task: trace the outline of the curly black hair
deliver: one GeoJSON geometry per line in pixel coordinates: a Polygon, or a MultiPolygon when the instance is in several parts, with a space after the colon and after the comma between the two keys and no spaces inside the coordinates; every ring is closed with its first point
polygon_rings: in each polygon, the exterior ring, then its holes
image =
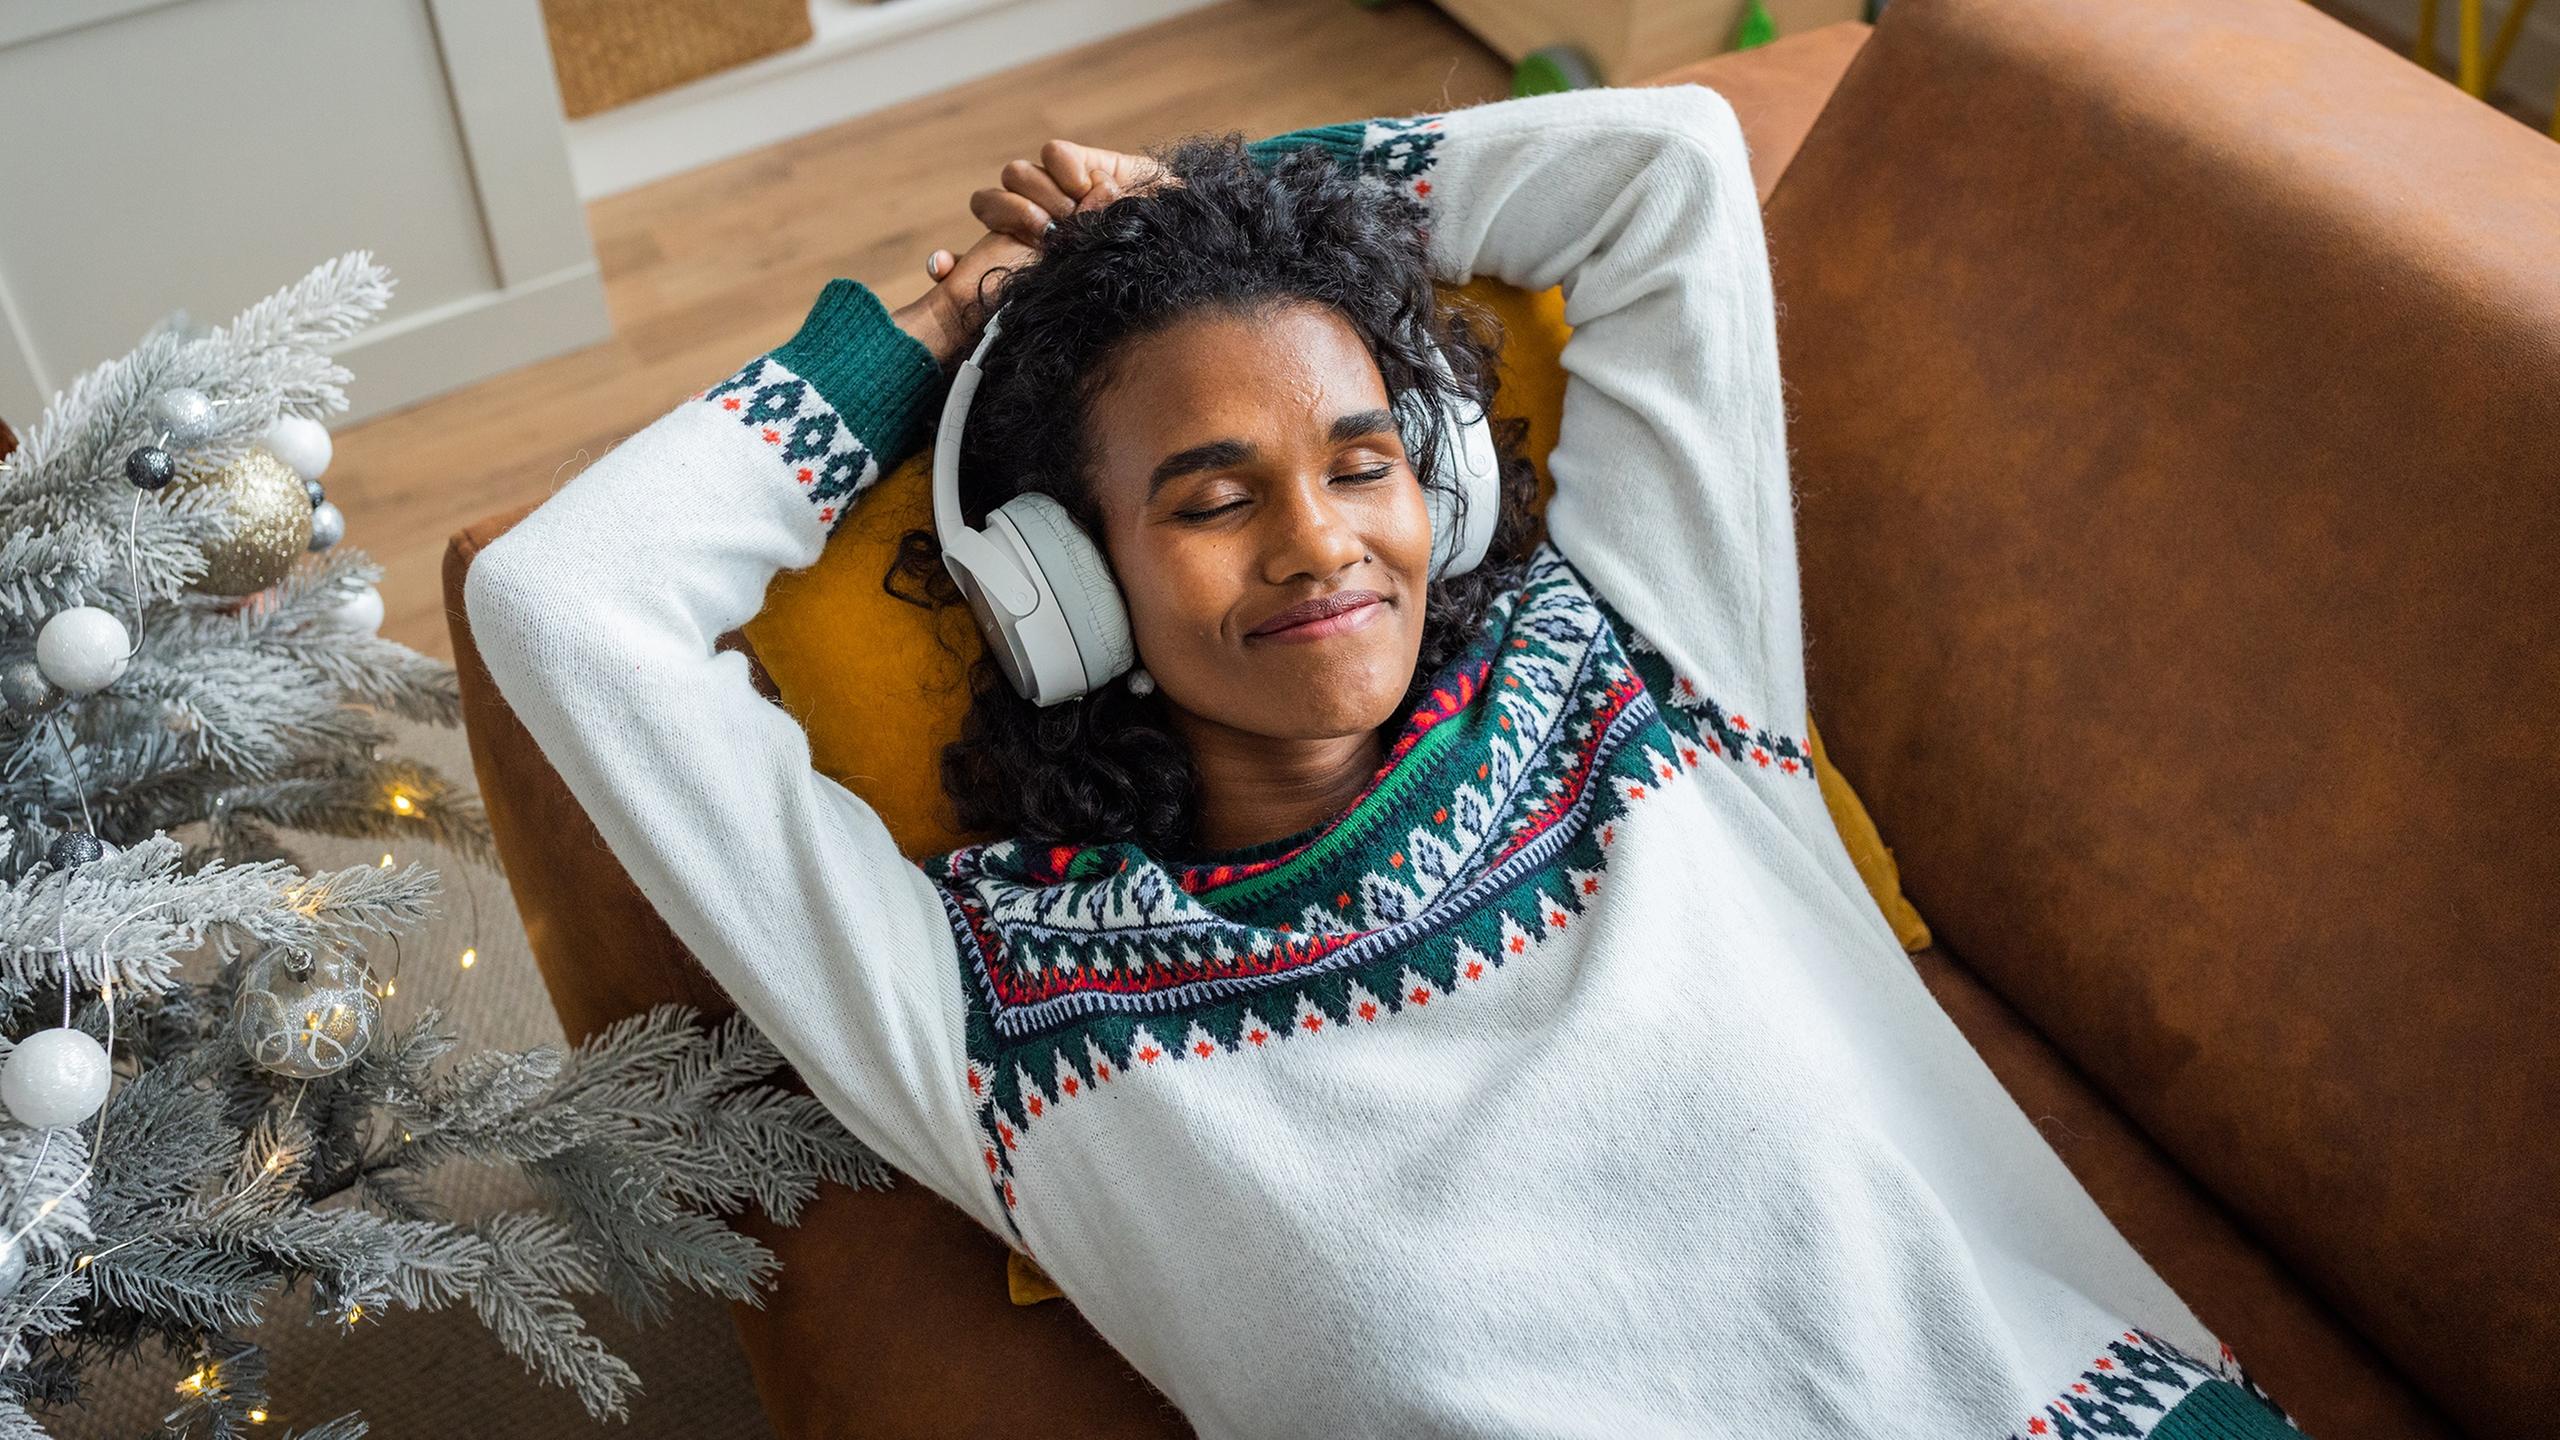
{"type": "MultiPolygon", "coordinates": [[[[1113,359],[1127,343],[1201,311],[1252,317],[1279,306],[1313,303],[1338,311],[1369,347],[1389,396],[1441,417],[1491,406],[1498,386],[1499,322],[1483,309],[1438,293],[1429,272],[1422,206],[1399,190],[1343,171],[1329,154],[1310,146],[1258,167],[1239,134],[1186,136],[1147,150],[1180,181],[1059,219],[1035,260],[981,281],[980,305],[1002,302],[1005,332],[989,352],[962,445],[962,509],[973,524],[1013,494],[1031,489],[1053,495],[1091,535],[1102,531],[1089,483],[1091,402],[1109,385],[1113,359]],[[1426,335],[1448,362],[1445,374],[1431,364],[1426,335]]],[[[1017,695],[989,653],[970,669],[971,702],[960,735],[941,754],[941,780],[964,830],[1040,844],[1092,845],[1124,841],[1170,850],[1192,849],[1197,777],[1187,748],[1165,721],[1162,692],[1140,698],[1116,683],[1046,708],[1017,695]]],[[[1535,539],[1536,470],[1521,453],[1526,421],[1496,422],[1500,511],[1486,559],[1469,573],[1432,582],[1415,676],[1390,725],[1401,725],[1440,668],[1480,632],[1493,599],[1519,583],[1535,539]]],[[[893,597],[929,608],[961,604],[930,528],[907,531],[882,585],[893,597]]],[[[1426,486],[1453,490],[1435,426],[1424,426],[1411,460],[1426,486]]]]}

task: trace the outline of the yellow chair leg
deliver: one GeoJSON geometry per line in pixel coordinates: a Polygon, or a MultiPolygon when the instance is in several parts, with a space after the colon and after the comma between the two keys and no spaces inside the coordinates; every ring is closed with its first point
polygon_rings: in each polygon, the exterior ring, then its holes
{"type": "Polygon", "coordinates": [[[2508,10],[2487,61],[2484,79],[2484,94],[2493,91],[2536,0],[2514,0],[2508,10]]]}
{"type": "Polygon", "coordinates": [[[2481,8],[2482,0],[2460,0],[2458,19],[2458,85],[2467,93],[2475,97],[2484,96],[2481,38],[2482,21],[2481,8]]]}
{"type": "Polygon", "coordinates": [[[2421,0],[2415,36],[2411,52],[2411,59],[2432,74],[2436,69],[2434,43],[2438,11],[2437,0],[2421,0]]]}

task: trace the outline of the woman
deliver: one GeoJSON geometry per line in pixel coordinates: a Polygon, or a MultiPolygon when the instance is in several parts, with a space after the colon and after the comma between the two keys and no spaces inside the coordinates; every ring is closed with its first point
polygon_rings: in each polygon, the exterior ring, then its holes
{"type": "Polygon", "coordinates": [[[2233,1436],[2293,1433],[2217,1340],[2114,1230],[1917,981],[1845,854],[1804,756],[1804,666],[1771,279],[1740,126],[1721,95],[1698,86],[1578,92],[1126,157],[1057,142],[973,202],[991,231],[894,315],[863,286],[833,281],[797,335],[616,447],[477,559],[466,590],[474,631],[501,686],[653,903],[857,1136],[1039,1262],[1101,1332],[1206,1435],[2233,1436]],[[1003,305],[964,452],[972,520],[1025,486],[1057,497],[1108,557],[1138,664],[1065,702],[1033,707],[986,668],[945,777],[964,819],[1007,838],[909,864],[862,802],[810,768],[804,736],[713,640],[754,613],[774,572],[809,565],[866,485],[922,444],[944,377],[1003,305]],[[1526,475],[1507,454],[1498,532],[1478,569],[1438,581],[1427,487],[1450,483],[1433,427],[1381,424],[1380,411],[1487,397],[1489,341],[1431,303],[1430,279],[1566,287],[1568,383],[1544,542],[1528,543],[1526,475]]]}

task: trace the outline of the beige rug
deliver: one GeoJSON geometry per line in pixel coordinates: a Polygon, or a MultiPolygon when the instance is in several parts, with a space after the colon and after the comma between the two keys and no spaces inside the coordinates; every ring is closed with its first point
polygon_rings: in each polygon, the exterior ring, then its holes
{"type": "MultiPolygon", "coordinates": [[[[644,1379],[627,1426],[591,1420],[572,1394],[542,1384],[491,1340],[466,1305],[439,1312],[390,1311],[342,1339],[333,1324],[305,1322],[306,1295],[287,1295],[258,1338],[271,1352],[272,1432],[312,1426],[349,1410],[365,1411],[377,1440],[431,1437],[476,1440],[543,1440],[610,1435],[718,1440],[771,1440],[725,1303],[693,1299],[663,1326],[635,1332],[600,1302],[585,1308],[591,1325],[644,1379]]],[[[446,907],[435,923],[404,939],[401,981],[387,1006],[392,1024],[406,1023],[424,1003],[442,1003],[471,1048],[519,1048],[564,1041],[502,877],[425,847],[393,847],[395,861],[435,862],[446,875],[446,907]],[[477,946],[477,964],[466,972],[457,964],[464,946],[477,946]],[[479,922],[475,929],[467,889],[476,890],[479,922]]],[[[59,1440],[121,1440],[153,1434],[186,1367],[147,1349],[139,1362],[93,1376],[89,1411],[51,1417],[59,1440]]],[[[435,1177],[437,1192],[456,1214],[475,1214],[521,1202],[523,1193],[498,1174],[450,1167],[435,1177]]],[[[399,749],[467,783],[472,772],[462,732],[409,727],[399,749]]],[[[376,862],[385,848],[379,843],[307,838],[301,856],[313,868],[376,862]]]]}

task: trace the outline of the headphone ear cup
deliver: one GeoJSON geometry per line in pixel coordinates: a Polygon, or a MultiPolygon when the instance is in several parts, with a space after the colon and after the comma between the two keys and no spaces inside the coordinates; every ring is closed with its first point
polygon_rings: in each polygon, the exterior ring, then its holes
{"type": "Polygon", "coordinates": [[[1044,694],[1031,697],[1046,705],[1098,687],[1132,668],[1136,656],[1124,600],[1099,549],[1056,499],[1044,493],[1026,492],[1010,498],[990,516],[990,523],[1007,523],[1057,605],[1075,654],[1058,657],[1058,665],[1039,664],[1044,694]],[[1064,693],[1049,696],[1047,678],[1054,667],[1064,693]]]}
{"type": "Polygon", "coordinates": [[[1472,420],[1452,418],[1439,432],[1440,484],[1425,486],[1432,527],[1433,579],[1466,574],[1483,562],[1499,518],[1500,496],[1499,461],[1488,416],[1480,411],[1472,420]]]}
{"type": "Polygon", "coordinates": [[[1441,574],[1451,576],[1468,573],[1481,564],[1487,554],[1500,517],[1501,493],[1499,457],[1492,433],[1489,413],[1480,411],[1471,419],[1455,423],[1446,436],[1446,453],[1452,457],[1454,488],[1466,498],[1464,513],[1452,522],[1456,532],[1450,544],[1451,559],[1441,574]]]}
{"type": "MultiPolygon", "coordinates": [[[[1468,573],[1484,561],[1498,521],[1501,497],[1499,459],[1488,410],[1478,409],[1470,418],[1451,411],[1440,411],[1437,451],[1440,459],[1440,485],[1425,485],[1432,526],[1430,578],[1439,579],[1468,573]]],[[[1407,440],[1408,453],[1419,453],[1411,442],[1421,427],[1434,424],[1434,409],[1415,391],[1397,396],[1397,414],[1407,440]]],[[[1445,353],[1425,332],[1420,341],[1442,381],[1455,385],[1445,353]]]]}

